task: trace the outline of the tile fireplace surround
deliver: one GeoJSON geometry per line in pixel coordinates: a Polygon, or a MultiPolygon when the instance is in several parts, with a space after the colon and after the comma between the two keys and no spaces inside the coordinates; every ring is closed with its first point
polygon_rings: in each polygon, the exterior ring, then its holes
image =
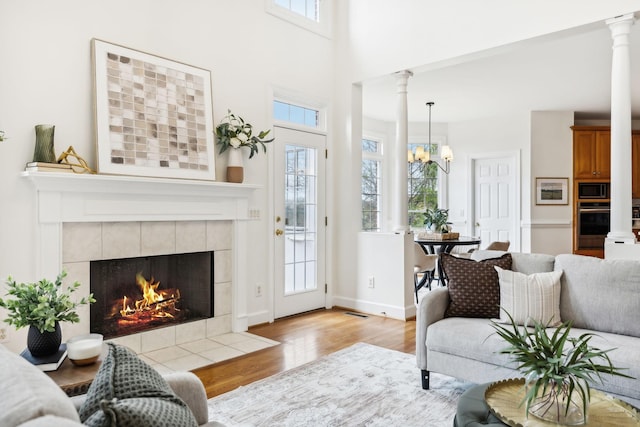
{"type": "MultiPolygon", "coordinates": [[[[68,272],[68,282],[79,281],[82,285],[78,293],[79,297],[89,293],[90,261],[94,260],[214,250],[214,318],[207,319],[131,335],[117,340],[139,352],[145,352],[206,337],[247,330],[246,295],[247,290],[245,274],[238,266],[239,254],[247,253],[246,222],[248,218],[248,202],[251,195],[259,186],[205,181],[101,175],[83,175],[37,172],[24,172],[23,176],[31,181],[36,190],[37,198],[36,235],[38,252],[36,258],[36,277],[55,277],[62,267],[68,272]]],[[[78,311],[80,323],[62,325],[65,337],[89,332],[89,307],[83,306],[78,311]]]]}

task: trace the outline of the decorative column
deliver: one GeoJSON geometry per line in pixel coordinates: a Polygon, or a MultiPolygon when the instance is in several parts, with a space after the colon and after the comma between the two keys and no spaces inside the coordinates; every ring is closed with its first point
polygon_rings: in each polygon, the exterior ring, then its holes
{"type": "Polygon", "coordinates": [[[393,197],[393,230],[397,233],[407,233],[410,228],[408,222],[407,152],[408,146],[408,123],[407,90],[408,78],[412,76],[412,72],[408,70],[404,70],[396,73],[397,95],[396,122],[396,141],[393,159],[395,174],[393,197]]]}
{"type": "Polygon", "coordinates": [[[607,237],[607,243],[635,243],[635,239],[632,229],[632,190],[631,105],[631,88],[630,69],[629,36],[634,20],[633,14],[627,14],[605,21],[612,33],[613,45],[611,84],[611,212],[610,231],[607,237]]]}

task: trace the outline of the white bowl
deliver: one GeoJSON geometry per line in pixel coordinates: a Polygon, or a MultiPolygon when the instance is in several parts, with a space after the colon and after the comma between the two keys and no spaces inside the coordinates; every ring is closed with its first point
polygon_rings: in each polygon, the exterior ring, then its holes
{"type": "Polygon", "coordinates": [[[102,352],[103,336],[100,334],[93,333],[91,334],[86,334],[73,337],[67,341],[67,354],[72,363],[79,366],[88,365],[97,361],[102,352]]]}

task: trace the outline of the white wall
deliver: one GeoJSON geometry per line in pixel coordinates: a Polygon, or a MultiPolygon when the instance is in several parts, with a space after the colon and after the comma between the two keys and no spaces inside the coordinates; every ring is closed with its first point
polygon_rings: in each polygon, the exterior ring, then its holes
{"type": "Polygon", "coordinates": [[[571,128],[574,120],[574,113],[569,111],[537,111],[531,113],[531,211],[530,216],[523,215],[523,227],[531,226],[531,252],[555,254],[572,252],[573,177],[573,140],[571,128]],[[568,205],[535,205],[535,177],[560,177],[569,178],[568,205]]]}
{"type": "MultiPolygon", "coordinates": [[[[3,65],[0,74],[0,129],[5,130],[9,139],[0,145],[0,237],[0,280],[11,274],[19,281],[37,280],[35,269],[35,200],[33,187],[18,175],[32,158],[35,138],[34,125],[42,123],[56,124],[55,150],[58,155],[71,145],[92,167],[96,167],[93,128],[90,39],[97,38],[211,70],[214,124],[218,123],[229,108],[249,121],[259,130],[271,127],[271,86],[285,88],[330,102],[333,90],[333,41],[307,31],[266,13],[264,1],[209,0],[116,0],[97,2],[78,0],[27,0],[18,2],[3,1],[0,7],[0,55],[3,65]]],[[[255,158],[245,161],[245,182],[257,184],[265,183],[265,187],[256,192],[250,207],[260,209],[261,219],[250,223],[248,232],[252,241],[252,250],[241,262],[246,263],[250,290],[256,282],[270,283],[269,266],[271,243],[269,211],[271,191],[266,184],[272,156],[260,154],[255,158]]],[[[270,308],[265,297],[257,298],[249,291],[248,312],[255,318],[263,319],[270,308]]],[[[216,158],[216,179],[224,180],[226,157],[216,158]]]]}
{"type": "Polygon", "coordinates": [[[358,235],[357,279],[354,286],[350,286],[347,293],[335,296],[334,301],[336,305],[353,308],[357,310],[390,317],[402,320],[415,316],[415,310],[413,276],[413,235],[405,234],[363,232],[358,235]],[[373,287],[369,284],[373,280],[373,287]]]}

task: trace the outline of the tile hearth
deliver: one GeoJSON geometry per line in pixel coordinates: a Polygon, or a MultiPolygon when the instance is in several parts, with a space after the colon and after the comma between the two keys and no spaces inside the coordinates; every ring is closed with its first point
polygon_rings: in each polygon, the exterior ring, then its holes
{"type": "Polygon", "coordinates": [[[280,344],[279,342],[245,332],[229,333],[208,338],[201,339],[138,354],[143,360],[162,374],[178,371],[189,371],[266,348],[280,344]]]}

